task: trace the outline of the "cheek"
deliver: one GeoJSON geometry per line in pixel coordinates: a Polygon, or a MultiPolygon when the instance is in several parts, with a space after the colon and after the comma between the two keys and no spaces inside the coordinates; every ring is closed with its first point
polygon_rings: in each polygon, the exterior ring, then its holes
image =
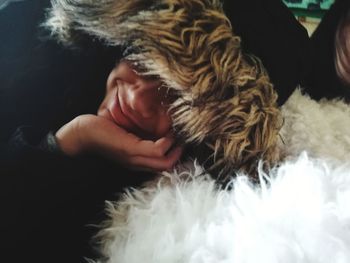
{"type": "Polygon", "coordinates": [[[108,107],[108,104],[110,104],[112,100],[116,93],[116,89],[110,89],[106,91],[105,96],[102,101],[100,105],[99,106],[99,110],[104,109],[108,107]]]}
{"type": "Polygon", "coordinates": [[[157,127],[155,133],[155,135],[159,138],[165,136],[169,131],[171,129],[172,123],[170,116],[166,115],[164,115],[159,118],[159,119],[156,126],[157,127]]]}
{"type": "Polygon", "coordinates": [[[99,116],[104,115],[104,113],[106,110],[106,103],[105,99],[104,99],[99,106],[97,111],[97,115],[99,116]]]}

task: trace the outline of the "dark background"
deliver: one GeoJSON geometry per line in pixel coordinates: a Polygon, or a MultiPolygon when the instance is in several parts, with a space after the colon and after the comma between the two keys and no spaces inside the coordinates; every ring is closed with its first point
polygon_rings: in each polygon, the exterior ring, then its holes
{"type": "Polygon", "coordinates": [[[107,49],[97,42],[86,43],[85,48],[80,50],[69,50],[48,39],[49,33],[39,26],[45,18],[45,8],[49,6],[49,1],[30,0],[11,4],[0,12],[0,82],[1,114],[0,119],[1,123],[0,140],[8,138],[15,128],[24,124],[39,126],[45,125],[52,128],[65,121],[61,119],[63,115],[68,119],[78,113],[93,113],[104,94],[105,80],[116,61],[118,54],[118,49],[107,49]],[[79,100],[77,104],[71,102],[79,100]]]}

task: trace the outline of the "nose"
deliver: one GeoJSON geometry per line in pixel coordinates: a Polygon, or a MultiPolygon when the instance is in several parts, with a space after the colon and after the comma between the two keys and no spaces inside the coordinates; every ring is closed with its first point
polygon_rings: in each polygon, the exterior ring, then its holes
{"type": "Polygon", "coordinates": [[[161,100],[159,97],[157,92],[159,85],[158,81],[150,81],[143,79],[138,79],[133,87],[128,90],[128,99],[130,108],[138,114],[144,118],[151,118],[158,114],[161,106],[161,100]]]}

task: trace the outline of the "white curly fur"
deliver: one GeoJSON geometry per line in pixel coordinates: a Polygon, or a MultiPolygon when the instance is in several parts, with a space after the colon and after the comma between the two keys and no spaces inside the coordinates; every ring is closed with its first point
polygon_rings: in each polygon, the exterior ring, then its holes
{"type": "Polygon", "coordinates": [[[108,209],[111,219],[101,233],[101,249],[108,263],[137,262],[187,262],[282,263],[341,263],[350,262],[350,157],[350,106],[340,101],[324,101],[317,103],[297,90],[283,108],[285,124],[281,132],[285,143],[280,148],[287,156],[287,160],[267,175],[260,171],[261,187],[254,185],[243,175],[232,181],[232,190],[218,189],[214,181],[207,176],[199,176],[203,170],[194,164],[194,169],[179,173],[165,174],[164,180],[171,178],[170,183],[150,185],[142,189],[129,191],[120,202],[109,203],[108,209]],[[308,153],[300,154],[305,149],[308,153]],[[308,157],[307,154],[318,159],[308,157]]]}
{"type": "Polygon", "coordinates": [[[284,117],[284,125],[281,131],[281,135],[285,145],[281,146],[285,156],[289,157],[298,155],[303,151],[307,151],[310,156],[318,158],[336,160],[340,162],[350,162],[350,106],[341,100],[324,100],[317,102],[306,95],[303,95],[300,89],[297,89],[282,108],[282,113],[284,117]]]}
{"type": "MultiPolygon", "coordinates": [[[[287,162],[269,175],[269,184],[258,188],[254,187],[246,177],[242,176],[233,181],[233,191],[215,189],[215,181],[197,175],[201,170],[198,166],[193,175],[196,179],[185,182],[180,181],[172,186],[149,188],[129,193],[124,200],[116,206],[109,205],[110,215],[118,217],[118,206],[127,206],[127,220],[122,222],[115,221],[106,231],[113,239],[105,243],[104,252],[108,255],[110,263],[135,262],[198,262],[273,263],[278,262],[289,263],[319,262],[336,263],[350,262],[350,211],[348,207],[350,200],[350,177],[349,166],[335,168],[317,160],[310,160],[303,154],[296,162],[287,162]]],[[[172,178],[178,178],[178,174],[172,174],[172,178]]]]}

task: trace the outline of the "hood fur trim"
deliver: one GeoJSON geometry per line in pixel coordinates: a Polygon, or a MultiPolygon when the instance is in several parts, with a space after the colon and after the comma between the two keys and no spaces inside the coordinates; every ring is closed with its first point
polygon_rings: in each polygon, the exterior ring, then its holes
{"type": "Polygon", "coordinates": [[[133,51],[127,59],[138,62],[147,71],[143,74],[158,75],[169,89],[176,91],[178,98],[170,108],[175,129],[185,142],[205,147],[210,150],[207,163],[214,164],[211,168],[218,166],[225,175],[233,169],[251,172],[256,169],[257,159],[262,158],[268,163],[277,159],[276,144],[281,123],[280,112],[276,105],[277,94],[274,90],[268,76],[259,59],[242,52],[240,38],[233,34],[230,22],[223,11],[221,2],[216,0],[105,0],[101,1],[87,0],[53,0],[52,5],[46,25],[51,29],[52,34],[62,42],[68,44],[73,43],[82,32],[106,41],[108,45],[116,45],[131,46],[133,51]]]}

